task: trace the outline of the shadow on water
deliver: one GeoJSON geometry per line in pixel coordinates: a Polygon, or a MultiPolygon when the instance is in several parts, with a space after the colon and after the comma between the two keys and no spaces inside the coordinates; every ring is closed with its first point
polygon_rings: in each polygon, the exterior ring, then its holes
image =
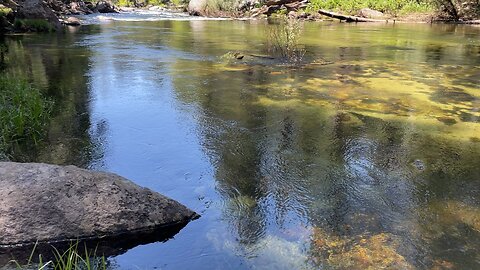
{"type": "Polygon", "coordinates": [[[78,245],[78,252],[82,257],[85,253],[85,250],[88,250],[88,254],[93,254],[96,256],[107,258],[113,256],[117,256],[124,253],[130,249],[140,245],[148,244],[158,242],[165,242],[174,237],[186,224],[180,224],[180,225],[158,228],[154,230],[146,230],[140,232],[116,235],[117,236],[91,240],[75,240],[47,243],[38,243],[34,245],[30,245],[18,247],[0,247],[0,266],[6,266],[12,263],[13,260],[22,265],[29,263],[39,263],[40,256],[43,263],[56,259],[57,253],[62,254],[74,245],[78,245]]]}

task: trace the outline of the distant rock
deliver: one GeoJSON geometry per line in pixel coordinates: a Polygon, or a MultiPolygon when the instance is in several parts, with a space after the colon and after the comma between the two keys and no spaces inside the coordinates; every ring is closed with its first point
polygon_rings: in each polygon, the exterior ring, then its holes
{"type": "Polygon", "coordinates": [[[385,17],[384,13],[383,13],[379,11],[367,8],[364,8],[359,11],[358,16],[366,18],[375,19],[381,19],[385,17]]]}
{"type": "Polygon", "coordinates": [[[96,12],[103,13],[118,13],[119,11],[119,9],[113,4],[109,1],[99,1],[96,5],[95,10],[96,12]]]}
{"type": "Polygon", "coordinates": [[[79,15],[92,14],[94,9],[94,7],[92,3],[91,2],[75,1],[74,2],[70,2],[67,7],[69,12],[72,14],[79,15]]]}
{"type": "Polygon", "coordinates": [[[196,213],[175,201],[148,189],[139,186],[126,179],[111,173],[95,172],[82,169],[72,166],[61,166],[31,163],[24,163],[0,162],[0,247],[31,245],[37,241],[41,243],[62,242],[72,240],[81,240],[125,238],[132,235],[144,233],[153,230],[168,230],[168,228],[185,224],[198,217],[196,213]]]}

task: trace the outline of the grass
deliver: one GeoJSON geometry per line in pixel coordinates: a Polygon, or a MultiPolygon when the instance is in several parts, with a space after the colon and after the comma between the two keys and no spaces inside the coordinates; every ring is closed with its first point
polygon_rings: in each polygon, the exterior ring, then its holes
{"type": "Polygon", "coordinates": [[[18,145],[36,145],[43,138],[52,107],[52,102],[44,98],[38,89],[32,87],[29,83],[22,79],[0,75],[0,152],[7,156],[12,156],[18,145]]]}
{"type": "Polygon", "coordinates": [[[16,19],[14,22],[14,28],[21,31],[40,32],[53,32],[54,30],[53,26],[47,21],[42,19],[16,19]]]}
{"type": "Polygon", "coordinates": [[[410,13],[421,13],[431,11],[433,10],[433,6],[427,1],[409,0],[311,0],[308,9],[314,11],[320,9],[332,10],[352,14],[356,13],[363,8],[369,8],[380,11],[384,13],[395,15],[410,13]]]}
{"type": "Polygon", "coordinates": [[[52,246],[54,259],[44,262],[42,255],[38,255],[38,262],[34,263],[34,255],[36,251],[37,244],[35,244],[28,260],[24,265],[15,260],[11,261],[19,270],[28,269],[36,269],[40,270],[44,269],[63,270],[75,270],[79,269],[86,270],[107,270],[107,263],[104,256],[100,257],[96,256],[96,249],[92,252],[85,246],[82,254],[79,250],[78,242],[74,243],[71,243],[68,249],[62,252],[52,246]]]}

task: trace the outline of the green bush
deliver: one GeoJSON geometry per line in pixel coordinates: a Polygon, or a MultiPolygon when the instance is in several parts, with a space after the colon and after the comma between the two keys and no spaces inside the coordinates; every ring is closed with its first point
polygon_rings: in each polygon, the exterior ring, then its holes
{"type": "Polygon", "coordinates": [[[17,145],[35,145],[41,140],[45,133],[46,126],[48,122],[52,106],[52,102],[46,100],[38,90],[34,88],[27,82],[21,79],[8,77],[2,74],[0,77],[0,152],[7,156],[13,154],[17,145]]]}
{"type": "Polygon", "coordinates": [[[217,15],[223,15],[223,13],[233,13],[237,11],[237,9],[239,2],[238,0],[207,0],[206,6],[205,10],[207,14],[216,16],[217,15]]]}
{"type": "Polygon", "coordinates": [[[425,12],[431,10],[431,6],[428,2],[424,1],[414,0],[312,0],[308,8],[312,10],[324,9],[329,10],[333,10],[353,14],[357,13],[360,9],[365,8],[369,8],[380,11],[386,13],[395,15],[399,13],[414,12],[425,12]]]}
{"type": "Polygon", "coordinates": [[[18,30],[24,31],[37,32],[50,32],[54,31],[54,29],[50,23],[48,21],[40,19],[16,19],[14,22],[14,28],[18,30]]]}

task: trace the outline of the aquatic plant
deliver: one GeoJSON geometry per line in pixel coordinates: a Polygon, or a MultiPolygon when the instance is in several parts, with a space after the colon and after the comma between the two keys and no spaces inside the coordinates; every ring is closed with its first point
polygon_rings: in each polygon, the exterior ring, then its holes
{"type": "Polygon", "coordinates": [[[457,20],[464,19],[474,19],[480,17],[480,1],[476,0],[467,0],[469,1],[461,0],[432,0],[433,4],[434,4],[442,14],[440,15],[449,19],[457,20]]]}
{"type": "Polygon", "coordinates": [[[0,78],[0,152],[6,155],[10,155],[14,154],[16,146],[21,145],[35,145],[41,140],[44,135],[46,126],[48,122],[52,106],[52,102],[43,97],[39,90],[33,87],[25,80],[13,77],[8,77],[3,74],[0,78]]]}
{"type": "Polygon", "coordinates": [[[267,38],[267,52],[273,56],[282,58],[288,62],[293,63],[297,63],[301,61],[305,53],[305,50],[299,46],[299,40],[301,33],[301,22],[295,19],[289,18],[283,18],[278,25],[274,25],[270,28],[266,34],[267,38]]]}
{"type": "Polygon", "coordinates": [[[72,242],[66,251],[60,251],[56,248],[52,246],[53,254],[54,259],[44,262],[41,254],[38,255],[38,259],[35,264],[34,260],[37,244],[35,244],[29,257],[26,263],[22,264],[15,260],[10,262],[15,265],[17,269],[23,270],[24,269],[35,269],[71,270],[77,269],[88,270],[103,270],[107,269],[107,263],[104,256],[96,256],[96,250],[90,251],[85,244],[83,252],[79,250],[78,242],[72,242]]]}
{"type": "Polygon", "coordinates": [[[43,32],[53,32],[54,30],[53,26],[47,21],[42,19],[16,19],[14,22],[14,28],[21,31],[43,32]]]}

